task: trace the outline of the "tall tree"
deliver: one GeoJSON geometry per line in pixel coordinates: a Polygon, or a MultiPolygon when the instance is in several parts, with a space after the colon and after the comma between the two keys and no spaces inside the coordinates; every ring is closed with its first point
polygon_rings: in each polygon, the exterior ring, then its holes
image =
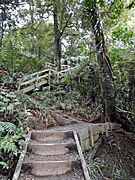
{"type": "Polygon", "coordinates": [[[62,46],[61,41],[62,43],[62,37],[64,33],[66,28],[71,24],[71,19],[72,13],[70,7],[74,7],[72,6],[73,2],[70,0],[51,0],[46,3],[47,10],[48,14],[53,16],[54,28],[54,42],[55,48],[54,46],[55,61],[57,66],[57,70],[60,71],[61,69],[61,62],[62,46]]]}
{"type": "Polygon", "coordinates": [[[31,26],[31,53],[34,54],[35,53],[35,49],[34,36],[34,4],[33,0],[31,0],[29,1],[29,5],[30,9],[29,7],[30,14],[31,26]]]}
{"type": "Polygon", "coordinates": [[[115,117],[116,112],[115,103],[115,94],[113,84],[112,73],[111,69],[111,65],[109,59],[107,55],[107,49],[106,47],[104,33],[101,21],[100,12],[96,0],[85,0],[85,4],[91,25],[94,35],[95,39],[96,51],[98,63],[100,67],[101,71],[101,81],[103,93],[103,99],[102,97],[103,105],[103,113],[105,122],[113,120],[115,117]]]}
{"type": "Polygon", "coordinates": [[[57,2],[54,2],[53,13],[54,27],[54,32],[55,46],[55,55],[56,63],[58,71],[62,70],[61,69],[61,37],[62,35],[59,29],[58,16],[58,7],[56,3],[57,2]]]}
{"type": "MultiPolygon", "coordinates": [[[[1,54],[1,53],[3,46],[3,42],[5,31],[11,30],[15,28],[16,24],[18,18],[15,12],[17,8],[20,4],[19,0],[1,0],[0,3],[0,59],[2,59],[1,54]]],[[[6,69],[5,66],[5,64],[0,64],[0,68],[6,69]]]]}
{"type": "Polygon", "coordinates": [[[5,30],[8,29],[10,29],[15,26],[17,18],[17,16],[15,12],[15,11],[20,4],[19,0],[1,0],[0,3],[0,48],[1,50],[2,42],[5,30]]]}

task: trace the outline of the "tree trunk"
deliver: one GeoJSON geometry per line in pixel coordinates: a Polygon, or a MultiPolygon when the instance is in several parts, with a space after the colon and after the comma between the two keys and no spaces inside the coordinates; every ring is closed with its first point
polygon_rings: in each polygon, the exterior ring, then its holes
{"type": "MultiPolygon", "coordinates": [[[[3,25],[1,25],[2,27],[0,27],[1,31],[0,29],[0,51],[2,47],[3,37],[4,29],[3,31],[3,25]]],[[[3,23],[2,22],[2,24],[3,24],[3,23]]]]}
{"type": "Polygon", "coordinates": [[[135,111],[135,65],[134,61],[132,62],[131,63],[128,68],[128,74],[129,88],[129,107],[134,113],[135,111]]]}
{"type": "Polygon", "coordinates": [[[105,122],[110,121],[112,121],[115,117],[116,112],[115,103],[115,94],[113,84],[112,76],[111,65],[108,57],[107,56],[105,42],[103,28],[101,24],[101,21],[98,6],[94,3],[88,10],[90,21],[95,38],[96,51],[98,63],[100,67],[101,71],[101,81],[103,93],[103,100],[102,98],[103,104],[103,110],[104,118],[105,122]]]}
{"type": "Polygon", "coordinates": [[[61,35],[58,25],[58,18],[57,13],[58,15],[57,5],[54,4],[54,10],[53,14],[54,22],[54,31],[55,45],[55,58],[58,72],[59,71],[61,70],[61,35]]]}
{"type": "Polygon", "coordinates": [[[3,24],[4,19],[3,21],[4,12],[2,11],[0,14],[0,49],[1,51],[3,41],[4,31],[4,22],[3,24]]]}
{"type": "Polygon", "coordinates": [[[34,33],[34,26],[33,28],[34,24],[34,4],[33,0],[30,0],[29,2],[30,8],[30,12],[31,26],[31,53],[32,55],[35,54],[35,46],[34,33]]]}
{"type": "Polygon", "coordinates": [[[38,58],[40,61],[41,57],[41,47],[38,47],[38,58]]]}

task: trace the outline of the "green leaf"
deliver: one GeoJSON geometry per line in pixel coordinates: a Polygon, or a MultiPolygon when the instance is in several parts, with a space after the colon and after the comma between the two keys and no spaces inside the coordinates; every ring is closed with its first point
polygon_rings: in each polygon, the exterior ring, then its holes
{"type": "Polygon", "coordinates": [[[1,165],[3,169],[9,169],[9,164],[3,161],[1,161],[0,164],[1,165]]]}
{"type": "Polygon", "coordinates": [[[0,122],[0,133],[9,132],[10,133],[15,132],[16,128],[16,127],[13,123],[7,122],[0,122]]]}
{"type": "Polygon", "coordinates": [[[10,104],[7,106],[7,110],[11,111],[14,110],[14,104],[10,104]]]}
{"type": "Polygon", "coordinates": [[[61,109],[65,110],[66,106],[64,103],[60,102],[60,109],[61,109]]]}

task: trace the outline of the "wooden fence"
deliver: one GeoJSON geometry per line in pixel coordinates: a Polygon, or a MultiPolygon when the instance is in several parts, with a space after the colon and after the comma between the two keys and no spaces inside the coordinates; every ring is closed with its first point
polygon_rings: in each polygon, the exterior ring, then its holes
{"type": "Polygon", "coordinates": [[[108,122],[104,123],[94,124],[90,124],[87,128],[86,126],[85,128],[78,131],[78,133],[80,141],[81,147],[83,152],[89,149],[89,147],[93,147],[95,142],[99,139],[100,135],[104,134],[103,133],[107,134],[105,135],[108,136],[108,132],[110,131],[117,130],[120,128],[117,124],[108,122]]]}
{"type": "Polygon", "coordinates": [[[47,69],[37,72],[34,73],[27,76],[25,76],[21,79],[19,80],[18,85],[18,91],[21,91],[22,93],[26,93],[31,91],[35,89],[41,87],[39,86],[47,85],[50,90],[51,83],[52,85],[54,81],[57,83],[62,83],[64,81],[64,77],[67,75],[72,73],[78,66],[70,68],[67,65],[63,66],[64,70],[63,70],[59,72],[54,69],[56,68],[52,68],[51,64],[48,65],[50,65],[50,69],[49,66],[47,69]],[[66,70],[65,68],[67,68],[66,70]]]}

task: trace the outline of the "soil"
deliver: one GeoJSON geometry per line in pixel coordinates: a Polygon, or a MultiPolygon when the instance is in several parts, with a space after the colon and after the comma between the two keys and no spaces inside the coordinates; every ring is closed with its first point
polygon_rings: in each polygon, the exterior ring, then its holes
{"type": "Polygon", "coordinates": [[[104,137],[100,146],[97,151],[93,160],[90,160],[90,151],[86,152],[85,155],[88,165],[90,174],[93,179],[98,180],[102,180],[106,179],[111,180],[135,180],[135,139],[135,135],[131,133],[127,133],[123,131],[118,131],[120,132],[113,132],[109,134],[109,137],[104,137]]]}

